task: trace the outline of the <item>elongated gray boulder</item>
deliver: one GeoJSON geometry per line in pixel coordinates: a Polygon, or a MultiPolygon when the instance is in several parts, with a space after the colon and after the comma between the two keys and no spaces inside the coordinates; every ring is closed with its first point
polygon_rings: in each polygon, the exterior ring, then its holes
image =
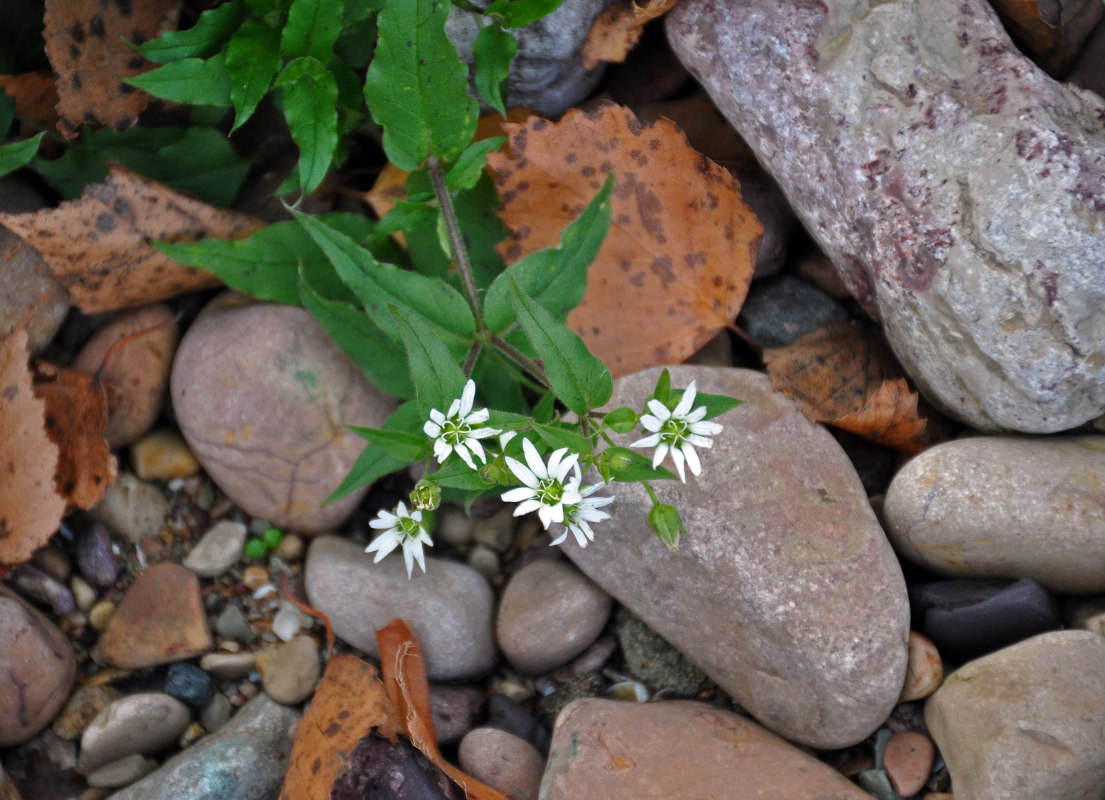
{"type": "MultiPolygon", "coordinates": [[[[782,395],[773,393],[766,375],[738,368],[670,367],[673,388],[683,388],[694,378],[699,391],[734,396],[746,402],[716,419],[725,426],[710,450],[700,450],[703,474],[686,482],[660,481],[653,484],[660,501],[678,506],[687,530],[676,552],[668,551],[646,522],[651,501],[640,484],[614,483],[602,492],[615,494],[610,520],[595,524],[595,542],[581,550],[570,536],[565,552],[587,575],[691,659],[765,726],[793,741],[823,748],[840,748],[864,739],[888,717],[903,687],[910,613],[900,566],[873,513],[855,470],[830,433],[809,421],[782,395]]],[[[616,380],[612,404],[641,410],[661,370],[650,369],[616,380]]]]}
{"type": "Polygon", "coordinates": [[[1093,94],[1054,81],[1016,51],[985,0],[824,0],[685,0],[666,19],[673,49],[755,151],[860,303],[882,322],[893,349],[927,397],[958,418],[978,428],[1046,432],[1069,429],[1105,412],[1105,169],[1105,101],[1093,94]]]}

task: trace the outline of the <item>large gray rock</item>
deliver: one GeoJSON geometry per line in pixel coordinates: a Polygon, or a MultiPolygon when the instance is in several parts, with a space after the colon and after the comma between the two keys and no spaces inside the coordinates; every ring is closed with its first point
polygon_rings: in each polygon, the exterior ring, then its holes
{"type": "Polygon", "coordinates": [[[925,705],[925,721],[949,769],[956,800],[1010,800],[1014,798],[1045,798],[1049,800],[1102,800],[1105,796],[1105,637],[1086,631],[1060,631],[1037,636],[971,662],[950,675],[925,705]]]}
{"type": "MultiPolygon", "coordinates": [[[[612,483],[611,520],[595,525],[595,542],[582,550],[570,537],[564,551],[586,574],[697,664],[763,724],[789,739],[821,748],[840,748],[864,739],[885,720],[901,693],[906,668],[909,613],[906,591],[899,564],[876,519],[854,469],[829,432],[807,420],[784,396],[772,392],[766,375],[746,370],[715,367],[672,367],[672,386],[680,389],[696,378],[699,391],[731,395],[746,402],[717,419],[725,426],[711,450],[701,450],[702,474],[697,480],[656,482],[654,488],[661,501],[678,506],[687,529],[677,552],[667,550],[646,522],[651,503],[640,484],[612,483]]],[[[661,370],[653,368],[616,380],[612,404],[641,409],[661,370]]]]}
{"type": "Polygon", "coordinates": [[[291,748],[290,728],[299,720],[299,713],[278,703],[262,692],[249,702],[225,725],[213,734],[175,756],[158,769],[140,781],[113,795],[111,800],[269,800],[277,796],[284,777],[291,748]]]}
{"type": "Polygon", "coordinates": [[[1105,485],[1105,436],[1076,437],[977,437],[943,443],[920,454],[899,471],[888,488],[883,508],[887,533],[898,552],[934,571],[948,576],[1030,578],[1060,593],[1105,592],[1105,506],[1102,502],[1102,489],[1105,485]]]}
{"type": "Polygon", "coordinates": [[[925,394],[955,416],[979,428],[1051,433],[1076,426],[1105,412],[1105,148],[1105,103],[1096,95],[1053,81],[1016,50],[984,0],[835,0],[779,3],[775,0],[685,0],[667,17],[668,36],[678,57],[700,81],[782,187],[806,227],[829,256],[854,295],[883,324],[894,351],[925,394]]]}

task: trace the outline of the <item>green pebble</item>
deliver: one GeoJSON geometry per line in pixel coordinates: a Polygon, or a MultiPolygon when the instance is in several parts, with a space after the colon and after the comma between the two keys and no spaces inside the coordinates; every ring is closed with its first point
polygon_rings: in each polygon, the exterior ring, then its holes
{"type": "Polygon", "coordinates": [[[268,549],[263,541],[259,539],[251,539],[246,544],[244,550],[245,555],[252,559],[263,559],[267,553],[268,549]]]}
{"type": "Polygon", "coordinates": [[[282,533],[278,528],[270,527],[264,533],[262,537],[263,543],[270,549],[274,548],[278,545],[282,538],[282,533]]]}

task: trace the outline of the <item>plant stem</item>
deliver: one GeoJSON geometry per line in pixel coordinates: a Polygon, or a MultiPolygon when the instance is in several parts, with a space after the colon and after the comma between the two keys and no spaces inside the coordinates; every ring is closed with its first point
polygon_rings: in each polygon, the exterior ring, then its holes
{"type": "Polygon", "coordinates": [[[654,491],[650,485],[647,481],[641,481],[641,483],[646,490],[652,501],[654,508],[661,505],[654,491]]]}
{"type": "Polygon", "coordinates": [[[465,378],[469,378],[482,347],[481,341],[478,338],[473,344],[466,358],[463,368],[463,373],[465,378]]]}
{"type": "Polygon", "coordinates": [[[427,160],[427,165],[436,198],[440,206],[455,261],[466,293],[476,319],[478,329],[484,327],[484,317],[467,251],[463,241],[462,235],[450,194],[446,185],[441,162],[438,156],[431,154],[427,160]]]}
{"type": "Polygon", "coordinates": [[[536,380],[546,389],[551,391],[552,388],[543,369],[540,364],[524,355],[503,339],[493,335],[490,340],[491,345],[499,350],[522,366],[536,380]]]}

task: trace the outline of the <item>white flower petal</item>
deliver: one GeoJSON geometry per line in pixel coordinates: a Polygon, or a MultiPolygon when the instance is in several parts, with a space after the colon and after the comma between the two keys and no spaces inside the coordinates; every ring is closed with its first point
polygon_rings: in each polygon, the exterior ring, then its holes
{"type": "Polygon", "coordinates": [[[700,406],[691,412],[683,417],[683,420],[688,423],[697,423],[705,417],[707,410],[705,406],[700,406]]]}
{"type": "Polygon", "coordinates": [[[528,468],[520,462],[511,457],[507,456],[505,460],[508,467],[517,479],[531,489],[536,489],[539,484],[538,477],[528,468]]]}
{"type": "Polygon", "coordinates": [[[671,410],[656,398],[651,398],[647,403],[647,407],[652,414],[662,422],[668,420],[672,415],[671,410]]]}
{"type": "Polygon", "coordinates": [[[689,430],[693,433],[703,435],[715,435],[719,433],[723,430],[723,425],[709,421],[702,421],[689,424],[689,430]]]}
{"type": "Polygon", "coordinates": [[[559,474],[561,462],[564,456],[568,452],[568,448],[564,447],[553,451],[550,455],[546,469],[546,476],[558,480],[563,480],[559,474]]]}
{"type": "MultiPolygon", "coordinates": [[[[568,473],[578,463],[579,457],[578,453],[573,452],[561,462],[553,475],[554,471],[550,464],[550,474],[559,481],[563,482],[568,473]]],[[[578,487],[579,477],[573,479],[578,487]]]]}
{"type": "Polygon", "coordinates": [[[465,422],[471,425],[481,424],[487,421],[490,417],[490,413],[488,409],[484,408],[470,413],[464,418],[465,422]]]}
{"type": "Polygon", "coordinates": [[[652,463],[652,467],[655,468],[663,461],[669,450],[669,446],[665,441],[661,441],[658,445],[653,457],[652,463]]]}
{"type": "MultiPolygon", "coordinates": [[[[486,463],[486,455],[484,449],[477,439],[472,437],[468,437],[465,442],[467,449],[471,451],[474,456],[479,459],[482,463],[486,463]]],[[[477,468],[472,464],[471,464],[470,465],[473,469],[477,468]]]]}
{"type": "Polygon", "coordinates": [[[423,430],[426,435],[431,438],[435,438],[439,436],[442,429],[440,425],[432,421],[428,421],[423,425],[423,430]]]}
{"type": "Polygon", "coordinates": [[[661,437],[657,432],[651,435],[643,438],[631,444],[630,447],[652,447],[658,445],[661,437]]]}
{"type": "Polygon", "coordinates": [[[437,439],[434,444],[434,454],[439,464],[444,462],[444,461],[453,450],[452,446],[446,443],[444,439],[437,439]]]}
{"type": "Polygon", "coordinates": [[[553,508],[539,504],[539,508],[537,510],[540,521],[542,522],[543,528],[547,530],[554,518],[553,515],[553,508]]]}
{"type": "Polygon", "coordinates": [[[538,480],[548,479],[549,475],[546,466],[532,442],[528,438],[523,440],[523,453],[527,464],[534,477],[538,480]]]}
{"type": "Polygon", "coordinates": [[[450,419],[454,419],[458,417],[458,413],[460,408],[460,400],[455,398],[452,402],[445,416],[450,419]]]}
{"type": "MultiPolygon", "coordinates": [[[[512,516],[522,516],[533,511],[539,511],[539,516],[546,507],[536,499],[528,499],[518,505],[512,516]]],[[[545,528],[549,527],[546,522],[545,528]]]]}
{"type": "Polygon", "coordinates": [[[690,412],[693,407],[696,394],[696,383],[693,379],[686,389],[680,401],[672,412],[672,416],[681,419],[690,412]]]}
{"type": "Polygon", "coordinates": [[[509,490],[501,495],[501,499],[505,502],[520,502],[535,497],[535,489],[527,487],[521,487],[509,490]]]}
{"type": "Polygon", "coordinates": [[[476,386],[474,380],[469,379],[465,385],[459,403],[459,416],[463,418],[467,416],[472,410],[475,396],[476,386]]]}
{"type": "Polygon", "coordinates": [[[481,427],[473,430],[467,434],[467,438],[472,439],[480,439],[487,438],[498,435],[502,432],[497,429],[485,427],[481,427]]]}
{"type": "Polygon", "coordinates": [[[671,455],[681,481],[684,483],[686,482],[684,464],[685,460],[683,451],[678,448],[674,447],[671,450],[671,455]]]}
{"type": "Polygon", "coordinates": [[[476,470],[477,468],[469,452],[468,446],[462,444],[456,446],[455,451],[471,470],[476,470]]]}
{"type": "Polygon", "coordinates": [[[566,527],[563,531],[559,537],[551,541],[550,545],[554,546],[562,544],[565,541],[568,534],[568,530],[566,527]]]}
{"type": "Polygon", "coordinates": [[[701,466],[699,458],[693,446],[688,442],[682,446],[681,451],[685,457],[688,465],[692,473],[696,476],[700,475],[701,471],[701,466]]]}
{"type": "Polygon", "coordinates": [[[704,436],[699,435],[695,433],[691,433],[686,436],[686,442],[697,447],[710,448],[713,444],[713,440],[704,436]]]}
{"type": "Polygon", "coordinates": [[[412,575],[413,567],[413,551],[405,542],[403,549],[403,555],[406,569],[409,579],[412,575]]]}
{"type": "Polygon", "coordinates": [[[430,417],[431,421],[439,425],[439,426],[444,424],[447,418],[442,412],[436,409],[432,409],[430,412],[430,417]]]}
{"type": "Polygon", "coordinates": [[[655,416],[645,414],[640,417],[639,421],[643,428],[652,432],[658,432],[661,428],[664,422],[655,416]]]}

